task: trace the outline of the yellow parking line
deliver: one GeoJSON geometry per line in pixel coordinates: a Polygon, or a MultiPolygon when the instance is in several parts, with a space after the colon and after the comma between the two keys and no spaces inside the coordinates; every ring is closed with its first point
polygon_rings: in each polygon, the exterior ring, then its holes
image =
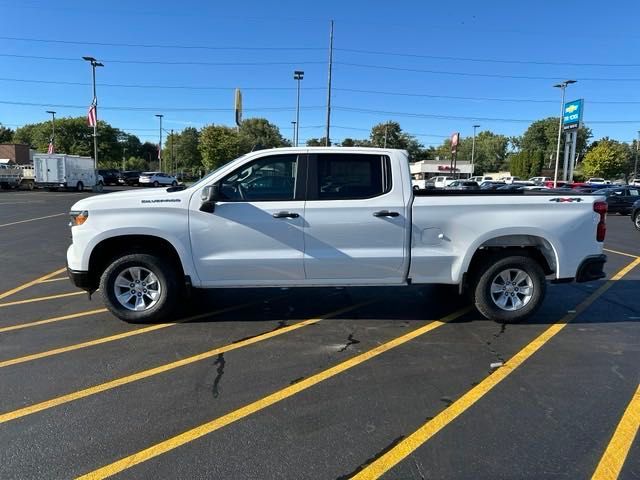
{"type": "Polygon", "coordinates": [[[178,368],[216,356],[220,354],[245,347],[319,322],[324,319],[333,317],[372,302],[365,302],[334,311],[320,317],[309,319],[236,342],[220,347],[173,362],[145,370],[88,388],[9,412],[0,415],[0,424],[67,403],[131,383],[178,368]]]}
{"type": "Polygon", "coordinates": [[[444,428],[478,401],[540,349],[578,315],[580,314],[602,295],[618,280],[640,263],[640,258],[635,260],[622,269],[608,282],[603,285],[577,306],[574,312],[568,314],[556,323],[551,326],[506,362],[503,366],[466,393],[442,412],[426,423],[387,452],[368,465],[351,479],[354,480],[377,479],[396,465],[444,428]]]}
{"type": "Polygon", "coordinates": [[[44,283],[60,281],[64,280],[68,280],[70,279],[66,276],[64,277],[54,278],[46,280],[42,280],[41,282],[38,283],[44,283]]]}
{"type": "Polygon", "coordinates": [[[607,252],[613,253],[619,255],[625,256],[633,258],[640,258],[640,256],[635,255],[623,252],[605,248],[603,250],[607,252]]]}
{"type": "Polygon", "coordinates": [[[56,322],[71,319],[107,312],[108,311],[105,307],[100,309],[92,310],[46,319],[15,325],[4,327],[0,327],[0,333],[22,329],[56,322]]]}
{"type": "Polygon", "coordinates": [[[434,321],[394,339],[309,377],[220,417],[161,442],[115,462],[81,476],[79,479],[99,479],[108,477],[188,443],[246,417],[310,388],[319,383],[367,361],[387,351],[395,348],[439,327],[469,311],[471,308],[465,308],[447,316],[438,321],[434,321]]]}
{"type": "Polygon", "coordinates": [[[51,218],[60,216],[67,215],[67,213],[60,213],[58,214],[51,215],[40,217],[18,221],[4,224],[0,224],[0,228],[15,225],[34,221],[51,218]]]}
{"type": "Polygon", "coordinates": [[[604,454],[600,461],[591,480],[616,480],[619,476],[630,449],[640,427],[640,387],[639,385],[622,417],[604,454]]]}
{"type": "Polygon", "coordinates": [[[49,300],[68,297],[73,296],[81,295],[87,293],[84,291],[75,291],[75,292],[39,297],[3,303],[0,303],[0,308],[5,307],[18,305],[49,300]]]}
{"type": "Polygon", "coordinates": [[[10,290],[0,294],[0,299],[5,298],[13,294],[23,290],[36,284],[53,277],[67,270],[66,268],[62,268],[36,279],[21,285],[10,290]]]}
{"type": "Polygon", "coordinates": [[[158,324],[114,335],[55,349],[50,350],[4,361],[0,361],[0,368],[18,364],[43,358],[98,345],[154,331],[201,318],[228,312],[246,307],[251,304],[244,304],[226,308],[212,312],[202,314],[184,319],[177,322],[158,324]]]}

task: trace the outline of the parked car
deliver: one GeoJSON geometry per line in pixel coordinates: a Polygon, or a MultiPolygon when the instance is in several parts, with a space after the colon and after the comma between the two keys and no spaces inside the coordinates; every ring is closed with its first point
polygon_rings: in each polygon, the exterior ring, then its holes
{"type": "Polygon", "coordinates": [[[433,183],[435,188],[445,188],[456,179],[454,177],[444,176],[438,176],[433,179],[433,183]]]}
{"type": "Polygon", "coordinates": [[[640,188],[634,187],[618,187],[616,188],[608,188],[597,190],[592,193],[595,195],[603,195],[607,198],[608,209],[609,213],[618,213],[624,215],[631,214],[635,202],[640,199],[640,188]]]}
{"type": "Polygon", "coordinates": [[[70,214],[72,243],[67,252],[68,275],[76,286],[92,292],[99,289],[105,304],[117,317],[130,322],[159,321],[188,304],[180,296],[187,288],[324,286],[450,284],[467,293],[482,316],[502,322],[516,321],[532,315],[543,303],[548,278],[562,282],[595,280],[605,277],[603,246],[606,234],[606,203],[598,196],[575,196],[579,201],[569,203],[554,195],[526,196],[515,195],[497,200],[488,195],[476,198],[464,197],[478,192],[449,192],[443,189],[412,191],[407,151],[391,149],[303,147],[254,151],[230,162],[186,189],[131,190],[114,195],[86,197],[73,205],[70,214]],[[267,175],[290,178],[277,186],[262,181],[267,175]],[[245,183],[257,185],[250,193],[244,189],[245,183]]]}
{"type": "Polygon", "coordinates": [[[445,189],[452,190],[478,190],[480,187],[477,182],[473,181],[465,180],[455,180],[448,185],[445,189]]]}
{"type": "Polygon", "coordinates": [[[121,185],[133,186],[134,185],[139,185],[139,179],[141,172],[139,171],[124,171],[119,174],[118,179],[118,183],[121,185]]]}
{"type": "Polygon", "coordinates": [[[589,178],[585,183],[592,185],[593,184],[601,184],[599,185],[611,184],[611,182],[603,178],[597,177],[591,177],[593,178],[589,178]]]}
{"type": "Polygon", "coordinates": [[[634,203],[632,207],[631,216],[630,217],[635,227],[639,232],[640,230],[640,199],[635,202],[634,203]]]}
{"type": "Polygon", "coordinates": [[[486,181],[493,181],[494,179],[493,177],[489,176],[474,176],[467,179],[470,181],[474,181],[480,184],[486,181]]]}
{"type": "Polygon", "coordinates": [[[536,185],[540,185],[545,183],[546,182],[553,181],[553,179],[549,177],[539,176],[535,177],[533,177],[529,179],[529,182],[531,182],[535,184],[536,185]]]}
{"type": "Polygon", "coordinates": [[[119,170],[113,169],[99,169],[98,174],[102,176],[104,180],[104,185],[118,185],[118,178],[120,174],[119,170]]]}
{"type": "Polygon", "coordinates": [[[640,187],[640,178],[634,178],[629,181],[629,186],[633,186],[640,187]]]}
{"type": "Polygon", "coordinates": [[[504,182],[496,181],[485,181],[481,183],[480,184],[480,188],[484,190],[495,190],[500,187],[504,186],[505,184],[504,182]]]}
{"type": "Polygon", "coordinates": [[[505,182],[505,184],[511,184],[519,182],[521,180],[519,177],[515,176],[511,176],[507,177],[503,177],[501,180],[505,182]]]}
{"type": "Polygon", "coordinates": [[[139,177],[139,185],[144,186],[151,186],[155,187],[164,186],[177,186],[178,182],[176,178],[162,172],[142,172],[139,177]]]}
{"type": "Polygon", "coordinates": [[[514,191],[523,189],[524,187],[523,185],[515,184],[509,184],[498,187],[496,190],[514,190],[514,191]]]}

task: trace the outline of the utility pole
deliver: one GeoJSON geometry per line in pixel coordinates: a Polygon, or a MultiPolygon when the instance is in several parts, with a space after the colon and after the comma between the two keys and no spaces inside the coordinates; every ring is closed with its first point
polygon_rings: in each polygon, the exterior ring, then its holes
{"type": "Polygon", "coordinates": [[[560,88],[562,92],[561,99],[561,106],[559,123],[558,132],[556,154],[555,166],[554,181],[554,188],[557,188],[557,183],[559,163],[560,147],[561,138],[563,122],[564,109],[565,97],[565,93],[566,87],[570,84],[576,83],[576,80],[567,80],[559,84],[554,85],[555,88],[560,88]]]}
{"type": "Polygon", "coordinates": [[[476,134],[476,130],[481,126],[479,125],[473,125],[473,137],[472,144],[471,165],[471,176],[474,176],[475,162],[475,150],[476,134]]]}
{"type": "Polygon", "coordinates": [[[122,171],[125,171],[125,162],[126,152],[126,148],[127,147],[123,146],[122,167],[122,171]]]}
{"type": "Polygon", "coordinates": [[[387,148],[388,129],[388,121],[385,125],[384,141],[384,145],[383,148],[387,148]]]}
{"type": "Polygon", "coordinates": [[[292,126],[293,130],[292,139],[292,144],[293,146],[297,146],[297,132],[296,128],[297,122],[295,121],[291,121],[292,126]]]}
{"type": "Polygon", "coordinates": [[[297,102],[296,111],[295,134],[295,142],[294,146],[298,147],[299,135],[299,125],[300,103],[300,93],[301,81],[304,75],[304,71],[296,70],[294,73],[294,78],[297,82],[297,102]]]}
{"type": "Polygon", "coordinates": [[[640,144],[640,131],[638,131],[638,138],[636,141],[636,150],[635,154],[634,171],[634,178],[635,182],[638,182],[638,150],[640,147],[639,142],[640,144]]]}
{"type": "Polygon", "coordinates": [[[331,99],[332,77],[333,49],[334,23],[331,19],[330,26],[330,37],[329,52],[328,75],[327,102],[326,123],[325,142],[325,146],[330,146],[330,130],[331,108],[331,99]]]}
{"type": "Polygon", "coordinates": [[[95,72],[97,67],[104,67],[103,63],[99,62],[93,57],[87,56],[81,57],[86,61],[90,62],[92,69],[93,100],[92,105],[94,112],[94,116],[95,116],[93,128],[94,132],[93,134],[94,152],[94,169],[98,169],[98,159],[97,136],[98,112],[97,106],[98,106],[96,87],[96,76],[95,72]]]}
{"type": "Polygon", "coordinates": [[[52,130],[51,141],[50,139],[52,153],[56,152],[55,151],[55,116],[56,112],[54,111],[46,111],[46,113],[48,113],[52,115],[52,130]]]}
{"type": "Polygon", "coordinates": [[[174,131],[175,130],[171,129],[171,166],[173,173],[174,176],[177,170],[175,163],[175,140],[174,131]]]}
{"type": "Polygon", "coordinates": [[[162,121],[163,115],[161,114],[156,114],[155,116],[159,118],[159,139],[158,158],[159,166],[158,170],[162,172],[162,159],[161,155],[162,147],[162,121]]]}

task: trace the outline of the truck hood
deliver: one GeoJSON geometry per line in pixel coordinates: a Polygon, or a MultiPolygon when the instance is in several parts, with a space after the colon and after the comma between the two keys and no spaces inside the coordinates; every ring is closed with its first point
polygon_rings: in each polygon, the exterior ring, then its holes
{"type": "Polygon", "coordinates": [[[139,208],[142,206],[151,206],[155,205],[172,206],[186,205],[187,202],[192,192],[187,189],[178,191],[168,192],[167,188],[155,189],[148,189],[144,188],[91,196],[75,203],[70,210],[93,210],[129,208],[139,208]]]}

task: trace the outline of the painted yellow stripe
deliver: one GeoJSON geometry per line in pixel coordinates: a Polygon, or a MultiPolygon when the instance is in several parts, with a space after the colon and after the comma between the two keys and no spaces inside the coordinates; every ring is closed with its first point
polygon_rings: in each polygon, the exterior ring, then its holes
{"type": "Polygon", "coordinates": [[[129,456],[79,477],[79,479],[100,479],[108,477],[186,444],[255,413],[312,387],[317,384],[369,360],[389,350],[393,349],[433,330],[462,315],[471,309],[465,308],[447,316],[438,321],[434,321],[345,361],[294,384],[271,394],[214,420],[184,432],[167,440],[163,441],[129,456]]]}
{"type": "Polygon", "coordinates": [[[462,414],[507,377],[555,336],[570,322],[587,308],[609,289],[618,280],[640,263],[640,259],[636,259],[614,275],[611,280],[600,287],[576,307],[575,312],[570,313],[551,326],[511,358],[504,365],[462,396],[445,410],[429,421],[386,453],[367,466],[352,478],[352,480],[377,479],[388,471],[426,442],[462,414]]]}
{"type": "Polygon", "coordinates": [[[60,213],[58,214],[50,215],[46,216],[29,219],[3,224],[0,225],[0,228],[15,225],[34,221],[51,218],[60,216],[67,215],[66,213],[60,213]]]}
{"type": "Polygon", "coordinates": [[[125,376],[111,381],[32,405],[10,412],[0,414],[0,424],[67,403],[157,375],[234,350],[242,348],[319,322],[324,319],[332,317],[360,307],[370,302],[366,302],[337,310],[320,317],[306,320],[237,342],[220,347],[173,362],[125,376]]]}
{"type": "Polygon", "coordinates": [[[85,348],[103,344],[147,333],[179,324],[184,323],[206,317],[244,308],[251,304],[244,304],[235,306],[182,319],[177,322],[158,324],[114,335],[72,345],[29,355],[0,362],[0,368],[27,362],[56,355],[85,348]]]}
{"type": "Polygon", "coordinates": [[[75,292],[39,297],[9,302],[4,303],[0,303],[0,308],[18,305],[43,301],[69,297],[74,296],[81,295],[87,293],[84,291],[75,291],[75,292]]]}
{"type": "Polygon", "coordinates": [[[640,427],[640,386],[638,386],[614,433],[610,442],[593,475],[592,480],[616,480],[619,476],[625,461],[640,427]]]}
{"type": "Polygon", "coordinates": [[[23,284],[10,290],[0,294],[0,299],[2,299],[37,284],[43,281],[53,277],[67,270],[65,268],[61,268],[29,282],[23,284]]]}
{"type": "Polygon", "coordinates": [[[607,252],[613,253],[619,255],[625,256],[633,258],[640,258],[639,256],[623,252],[605,248],[603,250],[607,252]]]}
{"type": "Polygon", "coordinates": [[[40,281],[39,283],[46,283],[60,281],[64,280],[68,280],[70,279],[66,276],[62,277],[56,278],[54,278],[40,281]]]}
{"type": "Polygon", "coordinates": [[[109,311],[105,308],[100,308],[102,309],[98,309],[75,313],[73,314],[50,318],[37,321],[4,327],[0,327],[0,333],[28,328],[51,323],[97,314],[109,311]]]}

